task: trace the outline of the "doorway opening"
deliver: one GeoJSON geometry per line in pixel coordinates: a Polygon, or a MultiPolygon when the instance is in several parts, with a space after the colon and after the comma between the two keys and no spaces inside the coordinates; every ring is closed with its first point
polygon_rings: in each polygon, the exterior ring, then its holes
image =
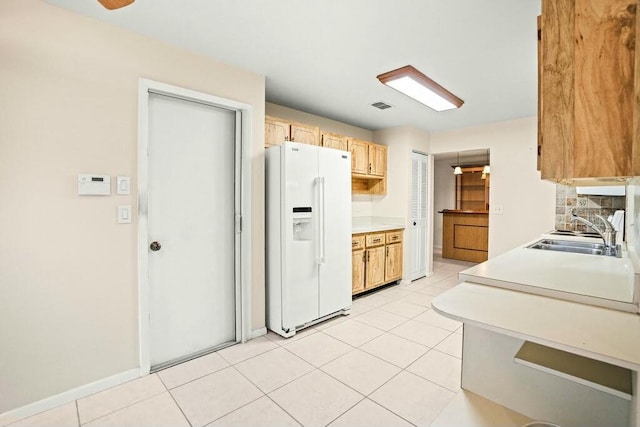
{"type": "Polygon", "coordinates": [[[434,154],[434,244],[434,257],[473,262],[484,262],[488,256],[489,214],[490,187],[491,179],[489,149],[477,149],[465,151],[434,154]]]}

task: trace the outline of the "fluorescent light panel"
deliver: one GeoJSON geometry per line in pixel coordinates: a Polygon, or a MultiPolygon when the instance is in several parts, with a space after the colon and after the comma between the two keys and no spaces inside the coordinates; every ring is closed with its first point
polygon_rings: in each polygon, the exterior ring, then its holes
{"type": "Polygon", "coordinates": [[[380,82],[393,88],[427,106],[437,111],[444,111],[461,107],[465,102],[410,65],[376,76],[380,82]]]}

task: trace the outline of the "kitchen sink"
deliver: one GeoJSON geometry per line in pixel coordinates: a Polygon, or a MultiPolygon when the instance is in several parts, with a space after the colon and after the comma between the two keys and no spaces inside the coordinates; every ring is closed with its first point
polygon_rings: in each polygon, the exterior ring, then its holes
{"type": "Polygon", "coordinates": [[[561,230],[555,230],[548,233],[552,235],[567,236],[591,237],[596,238],[601,238],[599,234],[595,232],[587,231],[583,231],[561,230]]]}
{"type": "Polygon", "coordinates": [[[585,254],[596,255],[618,256],[617,251],[610,253],[607,252],[604,244],[600,243],[595,243],[574,241],[550,239],[543,239],[528,246],[528,248],[535,249],[547,250],[585,254]]]}

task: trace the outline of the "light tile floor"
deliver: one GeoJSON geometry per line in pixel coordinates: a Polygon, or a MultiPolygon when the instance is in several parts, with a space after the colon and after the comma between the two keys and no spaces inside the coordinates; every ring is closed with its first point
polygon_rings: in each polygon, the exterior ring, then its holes
{"type": "Polygon", "coordinates": [[[273,333],[199,358],[13,423],[11,427],[34,426],[202,427],[299,426],[311,427],[370,426],[521,426],[529,419],[460,388],[462,341],[461,323],[439,316],[430,306],[431,299],[457,284],[457,273],[473,264],[435,258],[433,275],[405,285],[396,285],[356,299],[350,315],[330,320],[305,330],[290,339],[284,339],[273,333]]]}

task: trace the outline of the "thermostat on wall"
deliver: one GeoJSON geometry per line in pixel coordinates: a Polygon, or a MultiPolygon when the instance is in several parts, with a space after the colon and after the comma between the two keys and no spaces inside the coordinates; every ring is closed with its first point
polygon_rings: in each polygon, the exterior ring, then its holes
{"type": "Polygon", "coordinates": [[[110,195],[111,190],[110,181],[110,175],[83,174],[78,174],[78,195],[110,195]]]}

